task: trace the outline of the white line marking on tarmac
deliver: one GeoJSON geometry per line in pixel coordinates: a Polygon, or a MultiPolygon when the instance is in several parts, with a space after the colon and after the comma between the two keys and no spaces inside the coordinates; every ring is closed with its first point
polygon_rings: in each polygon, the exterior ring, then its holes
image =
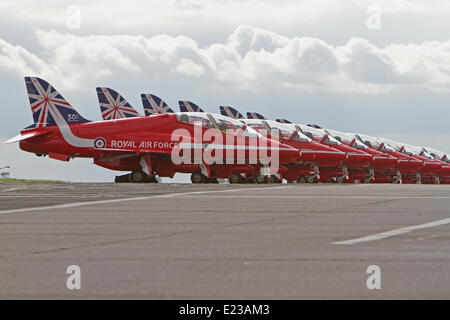
{"type": "Polygon", "coordinates": [[[400,228],[380,233],[375,234],[353,239],[343,241],[333,242],[333,244],[338,245],[350,245],[359,243],[379,240],[403,234],[422,229],[434,227],[450,223],[450,218],[446,218],[444,219],[438,220],[427,223],[400,228]]]}
{"type": "Polygon", "coordinates": [[[0,211],[0,214],[15,213],[57,209],[79,207],[88,205],[107,204],[121,202],[131,201],[135,201],[159,198],[171,198],[181,196],[202,194],[220,192],[237,192],[253,190],[267,190],[271,189],[280,188],[278,189],[288,188],[288,186],[277,186],[276,187],[248,188],[219,190],[198,191],[179,193],[163,194],[157,195],[115,199],[78,202],[76,202],[56,205],[52,205],[39,207],[34,207],[13,209],[0,211]]]}
{"type": "MultiPolygon", "coordinates": [[[[427,199],[450,199],[450,197],[446,196],[331,196],[325,195],[321,196],[307,195],[301,195],[294,194],[290,195],[273,195],[273,197],[280,198],[313,199],[422,199],[420,200],[427,199]]],[[[234,198],[262,198],[271,197],[271,195],[258,195],[244,196],[236,195],[238,196],[233,195],[234,198]]]]}
{"type": "Polygon", "coordinates": [[[6,192],[19,190],[22,188],[7,188],[9,189],[5,189],[2,191],[6,192]]]}

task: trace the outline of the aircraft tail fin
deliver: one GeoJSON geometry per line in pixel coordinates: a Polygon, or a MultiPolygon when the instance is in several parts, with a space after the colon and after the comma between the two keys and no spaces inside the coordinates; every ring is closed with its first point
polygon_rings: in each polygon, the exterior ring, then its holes
{"type": "Polygon", "coordinates": [[[236,119],[245,119],[245,117],[238,111],[234,108],[230,106],[220,106],[220,113],[225,116],[236,119]]]}
{"type": "Polygon", "coordinates": [[[292,122],[286,119],[276,119],[276,121],[280,123],[291,124],[292,122]]]}
{"type": "Polygon", "coordinates": [[[117,92],[111,88],[103,87],[97,87],[96,90],[102,116],[103,120],[119,119],[131,117],[138,117],[139,113],[117,92]]]}
{"type": "Polygon", "coordinates": [[[199,106],[194,103],[190,101],[178,101],[180,110],[182,112],[204,112],[199,106]]]}
{"type": "Polygon", "coordinates": [[[55,88],[46,81],[37,77],[25,77],[25,82],[31,109],[33,115],[34,123],[35,124],[27,128],[36,127],[43,127],[70,124],[89,122],[89,121],[82,117],[64,98],[55,88]]]}
{"type": "Polygon", "coordinates": [[[141,94],[141,97],[144,110],[146,116],[155,115],[155,114],[174,113],[174,112],[167,104],[167,103],[157,96],[152,94],[141,94]]]}
{"type": "Polygon", "coordinates": [[[250,119],[255,119],[268,120],[265,117],[258,113],[254,112],[247,112],[247,118],[250,119]]]}

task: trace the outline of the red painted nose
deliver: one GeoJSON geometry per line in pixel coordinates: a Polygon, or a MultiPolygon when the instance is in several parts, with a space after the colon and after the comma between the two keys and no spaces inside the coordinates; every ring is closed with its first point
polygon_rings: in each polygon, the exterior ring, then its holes
{"type": "Polygon", "coordinates": [[[398,164],[399,168],[418,168],[422,167],[423,163],[422,161],[412,158],[401,158],[397,161],[399,162],[398,164]]]}
{"type": "Polygon", "coordinates": [[[441,169],[439,170],[439,174],[442,175],[444,175],[449,176],[450,174],[450,165],[443,164],[441,169]]]}
{"type": "Polygon", "coordinates": [[[373,157],[373,155],[364,152],[354,148],[348,146],[343,144],[334,147],[341,151],[346,153],[348,159],[344,162],[349,165],[360,165],[367,164],[372,161],[373,157]]]}
{"type": "Polygon", "coordinates": [[[338,150],[316,142],[311,142],[301,146],[301,160],[306,161],[323,162],[334,161],[338,163],[342,161],[347,159],[346,154],[338,150]]]}
{"type": "Polygon", "coordinates": [[[442,165],[439,163],[434,162],[430,161],[426,161],[423,163],[422,170],[423,171],[432,172],[436,172],[442,169],[442,165]]]}
{"type": "Polygon", "coordinates": [[[372,161],[373,165],[376,168],[396,168],[396,167],[398,163],[398,159],[393,157],[375,156],[374,155],[373,162],[372,161]]]}
{"type": "Polygon", "coordinates": [[[294,161],[300,159],[301,153],[299,150],[292,147],[288,145],[280,143],[277,143],[278,150],[280,161],[280,163],[284,163],[294,161]]]}
{"type": "Polygon", "coordinates": [[[347,158],[349,162],[371,162],[373,158],[373,156],[369,154],[359,153],[350,152],[348,153],[347,154],[347,158]]]}

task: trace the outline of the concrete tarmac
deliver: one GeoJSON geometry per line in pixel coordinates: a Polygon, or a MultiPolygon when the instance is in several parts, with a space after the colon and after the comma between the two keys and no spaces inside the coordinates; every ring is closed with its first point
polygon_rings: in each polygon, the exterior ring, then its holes
{"type": "Polygon", "coordinates": [[[0,299],[95,299],[316,299],[450,299],[450,186],[441,185],[204,185],[140,184],[84,184],[80,183],[36,184],[0,183],[0,299]],[[77,264],[81,270],[81,290],[68,290],[66,268],[77,264]],[[379,265],[381,289],[368,289],[367,284],[369,265],[379,265]]]}

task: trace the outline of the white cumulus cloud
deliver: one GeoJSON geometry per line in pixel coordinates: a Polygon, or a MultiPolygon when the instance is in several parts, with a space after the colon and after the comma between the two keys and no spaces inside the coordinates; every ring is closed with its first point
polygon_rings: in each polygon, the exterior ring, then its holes
{"type": "Polygon", "coordinates": [[[341,46],[334,46],[320,39],[309,37],[288,37],[266,30],[249,26],[239,26],[226,40],[201,47],[195,40],[185,36],[156,35],[152,37],[129,35],[100,35],[78,36],[68,33],[38,30],[36,34],[40,53],[33,53],[21,47],[0,39],[0,69],[22,76],[32,74],[60,80],[66,88],[87,88],[119,75],[128,79],[135,78],[137,82],[150,76],[171,82],[178,75],[200,79],[211,84],[233,86],[237,89],[261,90],[270,86],[310,90],[339,91],[365,93],[383,92],[411,86],[434,91],[448,91],[450,87],[450,42],[429,41],[416,44],[392,44],[385,47],[379,47],[362,38],[353,38],[341,46]]]}

